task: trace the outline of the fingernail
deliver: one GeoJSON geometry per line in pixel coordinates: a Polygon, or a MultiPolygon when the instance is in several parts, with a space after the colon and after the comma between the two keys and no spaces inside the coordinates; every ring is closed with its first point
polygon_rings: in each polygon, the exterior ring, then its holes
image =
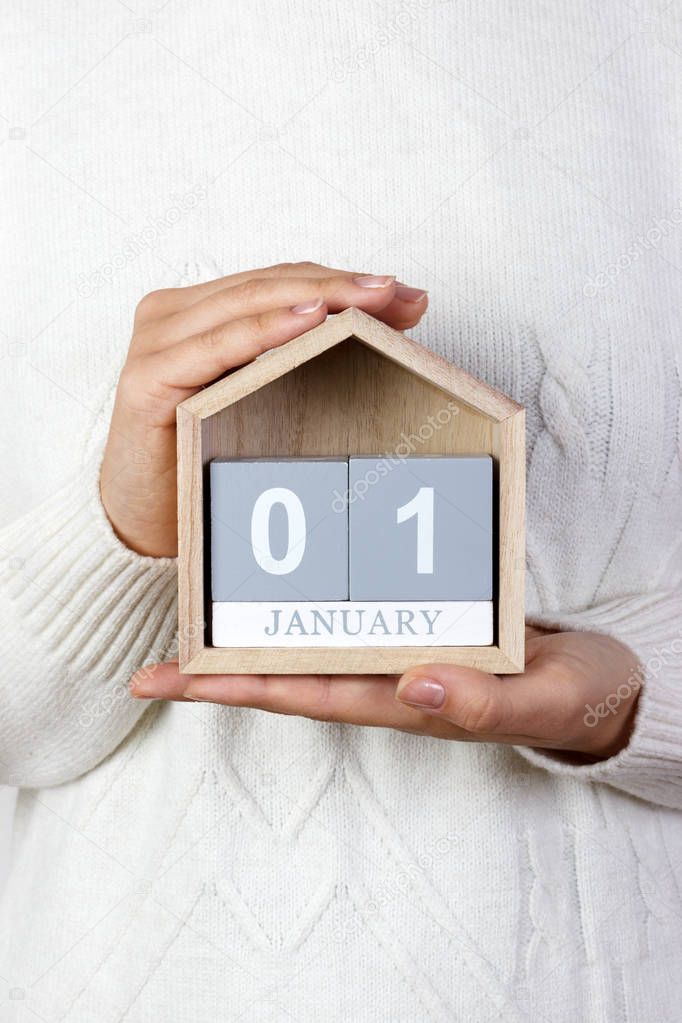
{"type": "Polygon", "coordinates": [[[396,693],[396,698],[413,706],[429,709],[438,709],[443,703],[445,699],[445,689],[441,683],[428,679],[413,679],[403,689],[396,693]]]}
{"type": "Polygon", "coordinates": [[[184,699],[190,700],[194,702],[215,702],[210,700],[210,698],[196,695],[191,690],[187,690],[182,694],[184,699]]]}
{"type": "Polygon", "coordinates": [[[365,275],[353,278],[353,283],[359,286],[367,288],[383,288],[395,283],[395,276],[379,276],[365,275]]]}
{"type": "Polygon", "coordinates": [[[427,291],[421,289],[417,289],[400,284],[396,286],[395,293],[395,297],[403,301],[415,303],[422,301],[427,296],[427,291]]]}
{"type": "Polygon", "coordinates": [[[324,303],[324,301],[321,297],[304,303],[299,304],[291,308],[291,312],[298,314],[308,314],[320,309],[324,303]]]}

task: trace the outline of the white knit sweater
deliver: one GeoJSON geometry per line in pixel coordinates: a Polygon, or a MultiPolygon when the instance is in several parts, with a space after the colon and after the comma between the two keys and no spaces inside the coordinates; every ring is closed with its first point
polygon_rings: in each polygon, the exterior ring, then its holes
{"type": "Polygon", "coordinates": [[[682,1012],[682,623],[680,535],[680,54],[679,3],[537,3],[329,0],[172,0],[162,5],[8,0],[3,12],[0,169],[11,244],[2,247],[2,666],[0,672],[0,781],[19,786],[12,865],[0,916],[0,1021],[94,1023],[493,1021],[676,1021],[682,1012]],[[633,645],[649,671],[630,747],[612,760],[585,768],[549,754],[444,741],[217,707],[133,703],[125,686],[136,665],[172,654],[176,616],[174,563],[140,558],[117,542],[98,501],[97,469],[135,302],[147,289],[283,260],[306,257],[430,288],[431,309],[415,337],[528,406],[529,611],[534,620],[613,633],[633,645]]]}

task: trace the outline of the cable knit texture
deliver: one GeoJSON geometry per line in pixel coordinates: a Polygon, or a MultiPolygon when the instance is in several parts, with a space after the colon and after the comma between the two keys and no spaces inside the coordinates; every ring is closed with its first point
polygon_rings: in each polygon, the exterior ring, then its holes
{"type": "Polygon", "coordinates": [[[679,3],[474,4],[432,0],[314,3],[310,0],[171,0],[163,5],[9,0],[3,13],[0,167],[10,244],[2,249],[3,476],[1,554],[0,781],[19,786],[10,873],[0,911],[0,1021],[58,1023],[308,1022],[521,1021],[645,1023],[682,1017],[678,961],[682,935],[682,709],[680,295],[682,217],[679,150],[682,31],[679,3]],[[552,753],[465,744],[203,705],[133,705],[125,687],[134,667],[175,651],[175,564],[138,557],[118,542],[99,504],[97,477],[117,375],[125,356],[134,304],[149,289],[298,258],[384,274],[430,289],[431,309],[415,337],[528,406],[528,611],[533,622],[606,632],[632,644],[646,668],[646,683],[630,746],[608,762],[581,766],[552,753]]]}

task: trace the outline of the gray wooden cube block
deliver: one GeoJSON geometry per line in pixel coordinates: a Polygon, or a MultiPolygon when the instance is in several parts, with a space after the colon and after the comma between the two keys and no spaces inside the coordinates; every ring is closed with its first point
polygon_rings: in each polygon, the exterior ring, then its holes
{"type": "Polygon", "coordinates": [[[345,495],[348,484],[348,464],[346,459],[263,459],[213,460],[210,466],[211,505],[211,584],[213,601],[288,601],[348,599],[348,517],[345,502],[337,495],[345,495]]]}
{"type": "Polygon", "coordinates": [[[351,457],[349,476],[350,528],[350,595],[352,600],[492,600],[492,460],[489,456],[473,457],[446,457],[432,456],[407,458],[399,461],[389,458],[351,457]]]}

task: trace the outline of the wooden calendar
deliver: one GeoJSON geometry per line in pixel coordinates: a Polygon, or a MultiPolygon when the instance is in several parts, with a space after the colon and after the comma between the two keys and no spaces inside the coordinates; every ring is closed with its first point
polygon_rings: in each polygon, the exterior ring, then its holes
{"type": "Polygon", "coordinates": [[[298,338],[270,352],[188,399],[178,407],[179,581],[180,667],[186,673],[394,673],[428,661],[455,662],[505,674],[522,670],[524,657],[524,411],[518,404],[365,313],[351,308],[298,338]]]}

